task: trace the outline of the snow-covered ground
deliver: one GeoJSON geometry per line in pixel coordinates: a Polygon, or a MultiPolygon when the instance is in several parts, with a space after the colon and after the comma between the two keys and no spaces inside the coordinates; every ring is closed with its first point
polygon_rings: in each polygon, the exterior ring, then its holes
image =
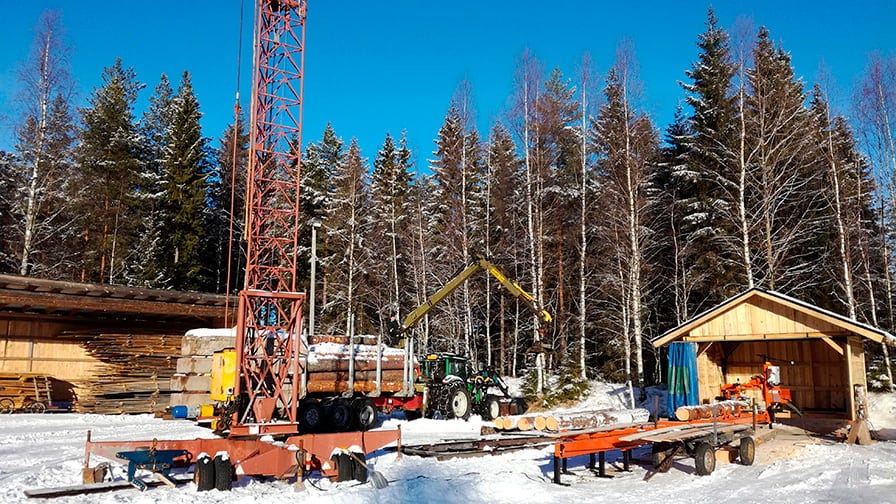
{"type": "MultiPolygon", "coordinates": [[[[563,502],[762,503],[896,503],[896,441],[881,441],[868,446],[853,446],[791,434],[757,447],[757,464],[747,467],[734,464],[719,464],[712,476],[696,477],[691,459],[676,461],[671,471],[645,480],[649,468],[645,462],[634,464],[630,473],[617,473],[613,479],[599,479],[586,470],[587,456],[570,460],[569,469],[576,474],[563,476],[563,487],[552,483],[551,449],[533,449],[493,456],[442,461],[385,453],[371,459],[373,466],[391,482],[387,488],[378,491],[370,483],[310,481],[303,493],[297,494],[293,485],[244,479],[228,495],[218,491],[196,492],[193,483],[174,489],[159,486],[142,493],[135,490],[59,498],[55,502],[112,502],[145,503],[189,501],[196,504],[222,502],[237,503],[263,502],[267,504],[293,502],[326,503],[559,503],[563,502]]],[[[168,438],[185,439],[210,436],[210,432],[187,421],[164,421],[147,416],[109,416],[66,414],[17,414],[0,416],[0,502],[23,502],[25,489],[80,484],[86,430],[91,429],[95,440],[168,438]]],[[[395,417],[384,420],[385,427],[401,423],[405,444],[444,438],[458,439],[476,436],[482,423],[474,416],[469,422],[420,419],[410,423],[395,417]]],[[[896,433],[896,394],[870,394],[872,428],[892,439],[896,433]]],[[[594,384],[590,398],[578,407],[625,407],[621,386],[594,384]]],[[[649,458],[646,449],[635,453],[636,460],[649,458]]],[[[116,466],[113,475],[124,478],[123,466],[116,466]]],[[[610,454],[607,461],[615,461],[616,454],[610,454]]]]}

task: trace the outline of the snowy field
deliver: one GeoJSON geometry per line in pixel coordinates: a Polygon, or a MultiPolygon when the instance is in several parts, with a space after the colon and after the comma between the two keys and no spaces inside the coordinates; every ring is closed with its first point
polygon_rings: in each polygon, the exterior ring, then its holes
{"type": "MultiPolygon", "coordinates": [[[[385,453],[371,458],[372,465],[390,481],[389,487],[378,491],[370,483],[310,481],[302,493],[296,493],[295,486],[280,482],[258,482],[244,477],[231,492],[196,492],[193,483],[174,489],[155,487],[143,493],[130,489],[109,493],[57,498],[53,502],[91,502],[162,503],[188,500],[192,503],[337,503],[580,503],[584,502],[691,503],[896,503],[896,441],[881,441],[868,446],[853,446],[796,435],[781,436],[757,447],[757,464],[747,467],[734,464],[719,464],[712,476],[696,477],[692,460],[677,460],[670,472],[648,478],[647,450],[635,451],[636,462],[629,473],[616,472],[615,462],[608,468],[614,479],[597,478],[584,468],[588,458],[570,459],[569,468],[574,474],[563,476],[563,486],[552,484],[551,448],[526,450],[502,455],[442,461],[385,453]]],[[[0,416],[0,502],[41,501],[24,497],[25,489],[80,484],[86,431],[91,428],[94,440],[185,439],[210,436],[210,432],[187,421],[165,421],[148,416],[109,416],[66,414],[16,414],[0,416]]],[[[475,416],[469,422],[457,421],[383,419],[386,427],[402,424],[404,442],[409,444],[442,438],[459,439],[476,436],[482,423],[475,416]]],[[[891,439],[896,439],[896,394],[872,394],[870,398],[872,427],[891,439]]],[[[589,400],[580,407],[614,407],[624,405],[620,388],[597,383],[589,400]]],[[[124,466],[115,466],[113,476],[124,478],[124,466]]],[[[614,462],[617,454],[610,454],[607,461],[614,462]]]]}

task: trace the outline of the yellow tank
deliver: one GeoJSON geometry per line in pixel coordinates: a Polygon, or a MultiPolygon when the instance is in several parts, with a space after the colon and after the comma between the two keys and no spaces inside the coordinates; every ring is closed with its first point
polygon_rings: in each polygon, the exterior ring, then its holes
{"type": "Polygon", "coordinates": [[[215,401],[224,402],[232,399],[234,392],[236,381],[237,372],[236,353],[235,349],[227,349],[213,354],[211,374],[210,395],[210,399],[215,401]]]}

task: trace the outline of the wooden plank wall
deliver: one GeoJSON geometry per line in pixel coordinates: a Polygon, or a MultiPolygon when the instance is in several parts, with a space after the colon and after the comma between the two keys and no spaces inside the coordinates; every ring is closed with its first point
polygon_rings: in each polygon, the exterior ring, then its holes
{"type": "Polygon", "coordinates": [[[74,381],[84,379],[97,371],[100,362],[88,354],[79,341],[72,339],[60,339],[58,334],[69,326],[63,323],[24,319],[0,319],[0,372],[11,373],[38,373],[51,375],[61,380],[74,381]]]}
{"type": "MultiPolygon", "coordinates": [[[[714,343],[698,360],[701,403],[712,401],[719,393],[720,386],[725,383],[746,382],[761,372],[763,362],[759,355],[765,355],[786,361],[794,361],[794,365],[780,362],[782,386],[791,389],[794,400],[801,409],[848,411],[850,389],[847,383],[845,359],[822,340],[814,339],[801,340],[747,341],[737,344],[726,343],[728,348],[734,347],[727,359],[727,373],[723,377],[722,368],[724,349],[722,343],[714,343]]],[[[864,359],[853,356],[853,366],[864,368],[864,359]]],[[[757,391],[750,396],[762,400],[757,391]]],[[[839,344],[846,343],[840,339],[839,344]]]]}
{"type": "Polygon", "coordinates": [[[758,297],[737,305],[692,330],[688,336],[694,337],[724,335],[729,336],[746,335],[753,337],[766,334],[795,334],[811,332],[840,332],[844,330],[824,321],[767,299],[758,297]]]}

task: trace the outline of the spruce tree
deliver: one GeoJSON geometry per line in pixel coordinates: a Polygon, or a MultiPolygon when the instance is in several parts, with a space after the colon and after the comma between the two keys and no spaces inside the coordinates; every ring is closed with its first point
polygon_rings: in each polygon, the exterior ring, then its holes
{"type": "Polygon", "coordinates": [[[202,115],[191,82],[190,74],[184,71],[177,93],[171,101],[170,126],[165,137],[165,146],[162,160],[161,189],[163,194],[162,205],[161,262],[160,266],[167,280],[166,286],[181,290],[198,290],[203,286],[201,244],[205,236],[203,225],[208,189],[207,177],[209,170],[207,145],[208,139],[202,136],[200,121],[202,115]]]}
{"type": "Polygon", "coordinates": [[[132,219],[131,208],[134,196],[133,189],[137,183],[141,165],[140,155],[142,139],[135,123],[133,109],[138,93],[143,87],[137,80],[134,70],[123,66],[119,57],[112,66],[104,69],[101,86],[95,89],[88,98],[88,106],[81,109],[82,128],[77,153],[80,170],[77,182],[79,193],[78,201],[82,246],[82,268],[79,276],[81,281],[114,283],[121,280],[123,259],[135,243],[136,222],[132,219]]]}
{"type": "MultiPolygon", "coordinates": [[[[338,137],[332,125],[327,123],[320,141],[309,144],[305,151],[301,168],[300,187],[299,259],[298,263],[299,277],[310,282],[311,224],[313,220],[321,221],[322,226],[316,231],[317,239],[316,250],[318,258],[317,270],[319,280],[326,274],[327,270],[329,250],[327,234],[330,229],[327,212],[333,193],[333,178],[345,156],[343,140],[338,137]]],[[[325,301],[327,293],[326,289],[321,289],[319,285],[316,291],[318,296],[325,301]]],[[[323,306],[324,302],[315,302],[316,306],[323,306]]]]}

